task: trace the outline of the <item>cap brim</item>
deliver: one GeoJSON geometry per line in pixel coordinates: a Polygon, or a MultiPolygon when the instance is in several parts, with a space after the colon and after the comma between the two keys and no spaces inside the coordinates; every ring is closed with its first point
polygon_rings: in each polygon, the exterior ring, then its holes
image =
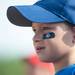
{"type": "Polygon", "coordinates": [[[7,12],[7,16],[11,23],[12,23],[19,26],[31,26],[32,24],[32,22],[47,23],[61,22],[65,20],[57,16],[51,12],[48,11],[43,8],[36,5],[30,5],[28,6],[12,6],[8,8],[7,12]]]}

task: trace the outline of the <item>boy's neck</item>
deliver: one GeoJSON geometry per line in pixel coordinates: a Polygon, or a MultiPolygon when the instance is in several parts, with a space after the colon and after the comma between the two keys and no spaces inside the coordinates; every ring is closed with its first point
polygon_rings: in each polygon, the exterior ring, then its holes
{"type": "Polygon", "coordinates": [[[64,68],[69,65],[68,62],[69,61],[65,58],[66,59],[63,59],[59,61],[54,63],[55,69],[56,72],[62,69],[63,68],[64,68]]]}
{"type": "Polygon", "coordinates": [[[56,72],[70,65],[71,65],[75,64],[75,50],[73,51],[71,51],[70,54],[69,54],[63,58],[63,59],[59,61],[54,63],[55,69],[56,72]]]}

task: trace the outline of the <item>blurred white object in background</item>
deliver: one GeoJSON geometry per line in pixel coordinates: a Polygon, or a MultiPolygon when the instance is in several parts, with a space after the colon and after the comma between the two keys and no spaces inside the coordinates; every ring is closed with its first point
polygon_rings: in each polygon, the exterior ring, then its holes
{"type": "Polygon", "coordinates": [[[7,9],[9,6],[20,5],[28,5],[33,4],[38,0],[0,0],[0,59],[3,58],[1,59],[6,58],[15,58],[26,57],[34,53],[35,53],[32,43],[32,38],[34,34],[33,35],[32,28],[19,27],[12,24],[11,24],[7,18],[6,11],[7,13],[7,9]]]}

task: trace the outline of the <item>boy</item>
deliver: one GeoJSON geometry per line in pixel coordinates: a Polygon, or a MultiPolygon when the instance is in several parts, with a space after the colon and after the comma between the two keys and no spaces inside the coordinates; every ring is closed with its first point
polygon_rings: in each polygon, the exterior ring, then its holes
{"type": "Polygon", "coordinates": [[[75,0],[43,0],[39,1],[32,5],[28,6],[12,6],[8,8],[7,13],[8,19],[14,24],[20,26],[32,26],[33,31],[35,32],[35,36],[33,37],[33,41],[36,52],[41,61],[51,63],[49,62],[53,62],[56,70],[56,74],[54,75],[75,75],[75,0]]]}

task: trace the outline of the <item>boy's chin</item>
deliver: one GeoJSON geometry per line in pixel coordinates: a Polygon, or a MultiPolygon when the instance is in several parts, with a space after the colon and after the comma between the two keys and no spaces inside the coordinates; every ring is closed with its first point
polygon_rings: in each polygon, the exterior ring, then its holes
{"type": "Polygon", "coordinates": [[[40,61],[47,63],[53,62],[52,61],[44,58],[40,58],[39,56],[40,61]]]}
{"type": "Polygon", "coordinates": [[[54,63],[59,61],[59,59],[53,58],[48,58],[50,59],[44,58],[40,58],[39,56],[39,58],[42,62],[49,63],[54,63]]]}

